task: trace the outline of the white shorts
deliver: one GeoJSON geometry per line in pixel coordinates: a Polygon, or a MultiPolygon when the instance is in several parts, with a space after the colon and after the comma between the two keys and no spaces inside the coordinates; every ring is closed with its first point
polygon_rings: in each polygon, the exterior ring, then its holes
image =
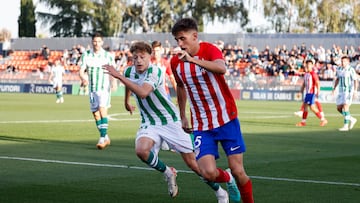
{"type": "Polygon", "coordinates": [[[339,93],[336,100],[336,105],[342,105],[344,104],[351,105],[353,96],[353,92],[348,93],[350,92],[343,93],[345,92],[341,93],[339,93]]]}
{"type": "Polygon", "coordinates": [[[53,87],[54,89],[58,87],[62,87],[62,80],[54,80],[52,84],[53,84],[53,87]]]}
{"type": "Polygon", "coordinates": [[[100,107],[110,108],[111,106],[110,102],[111,98],[111,96],[110,92],[104,91],[100,91],[98,92],[90,92],[89,96],[90,100],[90,108],[92,112],[95,112],[99,110],[99,106],[100,107]]]}
{"type": "Polygon", "coordinates": [[[153,140],[155,143],[152,150],[157,155],[161,147],[162,142],[164,141],[168,144],[170,148],[178,152],[183,153],[190,153],[194,151],[194,148],[192,140],[189,134],[185,133],[183,130],[180,122],[173,122],[175,123],[170,123],[166,125],[150,125],[146,126],[142,125],[138,130],[135,142],[142,137],[147,137],[153,140]]]}

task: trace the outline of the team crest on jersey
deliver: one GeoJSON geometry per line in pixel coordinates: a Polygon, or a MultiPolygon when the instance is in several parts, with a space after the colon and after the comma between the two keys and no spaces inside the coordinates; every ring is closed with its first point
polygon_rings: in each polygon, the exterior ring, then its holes
{"type": "Polygon", "coordinates": [[[198,66],[202,74],[205,74],[207,72],[206,69],[200,66],[198,66]]]}

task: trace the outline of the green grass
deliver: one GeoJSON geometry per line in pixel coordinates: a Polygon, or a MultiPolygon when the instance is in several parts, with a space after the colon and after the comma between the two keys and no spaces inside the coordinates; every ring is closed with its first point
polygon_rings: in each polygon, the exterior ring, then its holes
{"type": "MultiPolygon", "coordinates": [[[[169,198],[162,174],[150,169],[137,158],[134,152],[134,138],[140,121],[138,113],[131,116],[124,110],[123,97],[113,97],[109,114],[115,114],[110,121],[109,132],[112,142],[110,147],[101,151],[94,148],[99,136],[89,109],[88,96],[73,96],[65,95],[65,104],[55,104],[55,95],[11,94],[1,93],[0,101],[0,203],[97,202],[149,202],[200,203],[217,202],[214,193],[192,173],[190,173],[178,154],[165,151],[160,152],[160,158],[168,164],[174,166],[179,170],[178,179],[180,194],[174,199],[169,198]]],[[[350,132],[341,132],[337,130],[343,123],[342,116],[336,112],[335,104],[322,104],[329,123],[326,127],[320,127],[318,119],[311,113],[306,128],[294,127],[301,119],[292,115],[301,105],[296,102],[280,102],[238,101],[239,116],[247,149],[244,158],[246,172],[252,177],[255,201],[259,203],[306,203],[310,202],[319,203],[338,202],[351,203],[360,202],[360,122],[350,132]]],[[[350,112],[360,120],[360,105],[353,105],[350,112]]],[[[223,152],[217,166],[225,168],[227,165],[223,152]]]]}

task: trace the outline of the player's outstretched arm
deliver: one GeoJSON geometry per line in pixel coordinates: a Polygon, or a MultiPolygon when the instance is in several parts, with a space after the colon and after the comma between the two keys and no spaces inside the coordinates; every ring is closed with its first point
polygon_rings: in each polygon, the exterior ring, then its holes
{"type": "Polygon", "coordinates": [[[132,82],[128,79],[119,73],[113,66],[109,65],[104,65],[103,68],[108,72],[105,72],[109,74],[115,78],[119,79],[126,87],[142,99],[145,98],[153,91],[153,87],[150,84],[146,83],[142,83],[144,84],[140,86],[132,82]]]}

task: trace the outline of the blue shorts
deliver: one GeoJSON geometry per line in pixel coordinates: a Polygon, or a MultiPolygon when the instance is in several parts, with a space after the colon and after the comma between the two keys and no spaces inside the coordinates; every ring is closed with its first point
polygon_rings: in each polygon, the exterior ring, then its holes
{"type": "Polygon", "coordinates": [[[315,102],[315,96],[316,98],[315,94],[306,94],[305,96],[304,103],[308,104],[309,105],[313,105],[315,102]]]}
{"type": "Polygon", "coordinates": [[[214,129],[205,131],[193,131],[194,137],[194,141],[196,160],[200,159],[203,155],[213,155],[217,159],[219,158],[218,143],[220,142],[224,151],[227,156],[234,154],[238,154],[242,153],[246,151],[246,147],[243,139],[240,127],[240,121],[236,118],[229,122],[224,125],[214,129]]]}

